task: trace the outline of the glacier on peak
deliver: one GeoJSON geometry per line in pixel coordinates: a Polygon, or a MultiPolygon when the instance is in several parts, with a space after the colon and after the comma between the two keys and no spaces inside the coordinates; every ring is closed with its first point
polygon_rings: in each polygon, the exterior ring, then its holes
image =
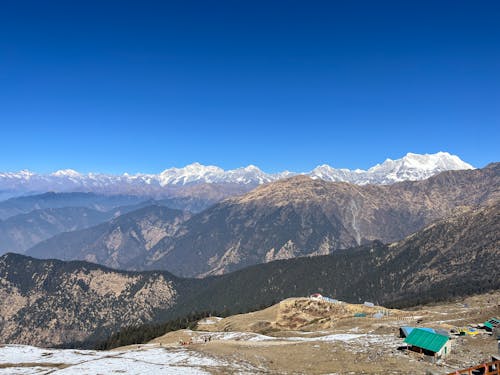
{"type": "Polygon", "coordinates": [[[72,169],[62,169],[64,170],[59,170],[51,174],[51,176],[62,177],[82,177],[82,174],[72,169]]]}
{"type": "Polygon", "coordinates": [[[178,168],[174,167],[166,169],[158,174],[145,174],[141,173],[116,175],[93,173],[82,174],[72,169],[63,169],[50,174],[39,174],[25,170],[18,172],[10,172],[0,173],[0,190],[39,191],[84,191],[116,193],[132,192],[136,194],[147,193],[155,189],[155,193],[161,192],[165,187],[180,187],[188,185],[205,184],[225,184],[242,185],[250,187],[301,174],[317,179],[329,181],[347,182],[357,184],[389,184],[409,180],[422,180],[444,171],[450,170],[473,169],[473,166],[461,160],[458,156],[445,152],[439,152],[434,154],[422,154],[408,153],[400,159],[393,160],[389,159],[366,170],[360,169],[351,170],[343,168],[334,168],[327,164],[320,165],[309,172],[301,173],[286,171],[270,174],[251,164],[247,166],[229,170],[225,170],[215,165],[204,165],[197,162],[178,168]]]}

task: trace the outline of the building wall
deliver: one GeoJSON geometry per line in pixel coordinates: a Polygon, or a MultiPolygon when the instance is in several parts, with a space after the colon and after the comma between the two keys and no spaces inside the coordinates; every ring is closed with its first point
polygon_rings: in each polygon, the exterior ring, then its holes
{"type": "Polygon", "coordinates": [[[450,354],[452,345],[451,344],[451,340],[448,340],[447,342],[440,351],[436,353],[436,357],[445,357],[450,354]]]}

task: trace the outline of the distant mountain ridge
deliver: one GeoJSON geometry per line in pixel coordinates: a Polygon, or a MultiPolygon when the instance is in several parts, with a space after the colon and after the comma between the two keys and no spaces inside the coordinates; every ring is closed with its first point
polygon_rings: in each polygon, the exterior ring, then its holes
{"type": "Polygon", "coordinates": [[[25,214],[37,210],[52,208],[83,207],[103,212],[119,208],[117,207],[131,206],[139,204],[145,200],[144,198],[128,195],[120,195],[116,194],[112,196],[101,195],[92,193],[74,192],[62,193],[49,192],[41,194],[16,197],[0,202],[0,221],[20,214],[25,214]]]}
{"type": "Polygon", "coordinates": [[[35,210],[28,213],[16,215],[5,220],[0,220],[0,254],[8,252],[22,252],[40,242],[62,232],[72,231],[90,227],[108,220],[113,217],[113,212],[103,212],[84,207],[65,207],[63,208],[50,208],[35,210]]]}
{"type": "Polygon", "coordinates": [[[143,259],[149,256],[149,252],[160,240],[173,235],[182,223],[190,217],[189,213],[156,205],[150,205],[117,217],[110,221],[90,228],[60,234],[48,239],[28,250],[29,254],[36,257],[44,257],[44,249],[48,248],[52,249],[50,258],[63,259],[80,259],[120,269],[134,269],[138,263],[142,263],[143,259]]]}
{"type": "MultiPolygon", "coordinates": [[[[167,207],[180,208],[180,210],[172,209],[185,215],[185,207],[200,208],[210,205],[210,201],[194,197],[162,199],[163,200],[146,199],[142,197],[118,195],[102,195],[91,193],[52,193],[17,197],[0,202],[0,254],[8,252],[23,252],[40,242],[62,233],[76,231],[95,226],[134,211],[139,213],[149,206],[152,211],[161,210],[158,206],[165,208],[164,212],[168,211],[167,207]]],[[[154,228],[162,233],[162,224],[154,228]]]]}
{"type": "Polygon", "coordinates": [[[243,186],[248,190],[253,187],[299,174],[303,174],[317,179],[346,182],[357,184],[387,184],[409,180],[421,180],[447,170],[473,169],[473,166],[463,161],[457,156],[444,152],[422,155],[409,153],[401,159],[395,160],[388,159],[384,162],[366,170],[335,169],[328,165],[321,165],[309,172],[303,173],[298,173],[286,171],[273,174],[265,173],[257,167],[252,165],[232,170],[225,170],[216,166],[205,166],[195,162],[183,168],[169,168],[158,174],[130,174],[116,175],[92,173],[82,174],[71,169],[60,170],[50,174],[39,174],[25,170],[16,173],[12,172],[0,173],[0,191],[10,192],[15,191],[54,191],[58,192],[71,191],[78,191],[120,194],[157,195],[165,192],[169,188],[174,189],[191,185],[208,184],[243,186]]]}

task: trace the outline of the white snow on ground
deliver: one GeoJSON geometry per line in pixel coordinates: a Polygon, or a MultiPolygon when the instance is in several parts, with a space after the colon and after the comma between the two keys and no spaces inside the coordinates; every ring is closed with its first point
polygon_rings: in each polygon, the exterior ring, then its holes
{"type": "Polygon", "coordinates": [[[322,331],[288,331],[290,332],[297,335],[306,336],[311,335],[315,335],[317,336],[321,334],[326,334],[330,332],[328,331],[324,331],[324,330],[322,331]]]}
{"type": "Polygon", "coordinates": [[[365,335],[355,334],[330,334],[332,335],[328,335],[319,337],[314,337],[306,338],[302,337],[298,338],[289,338],[287,339],[302,341],[324,341],[328,342],[339,341],[349,341],[354,339],[358,339],[360,336],[364,336],[365,335]]]}
{"type": "MultiPolygon", "coordinates": [[[[116,351],[71,350],[45,349],[22,345],[10,345],[0,346],[0,375],[14,375],[51,374],[63,375],[76,374],[89,375],[118,373],[135,374],[206,374],[212,372],[224,372],[248,374],[256,373],[263,370],[242,362],[238,362],[233,359],[229,360],[224,360],[183,347],[160,347],[156,344],[147,344],[135,349],[116,351]],[[7,364],[12,367],[1,368],[7,364]],[[64,368],[55,367],[62,364],[64,368]]],[[[219,340],[226,340],[248,342],[272,342],[277,345],[281,342],[339,342],[357,352],[363,352],[377,344],[395,348],[403,341],[393,335],[357,334],[346,333],[336,334],[330,334],[314,337],[305,337],[306,332],[297,333],[301,336],[287,337],[274,337],[248,332],[209,332],[212,341],[219,340]]],[[[320,332],[310,332],[317,334],[320,332]]]]}
{"type": "Polygon", "coordinates": [[[85,350],[87,351],[73,350],[68,350],[46,349],[29,346],[19,345],[7,345],[0,348],[0,363],[30,363],[34,362],[41,363],[65,363],[72,364],[82,362],[82,358],[97,357],[100,352],[85,350]]]}
{"type": "Polygon", "coordinates": [[[145,351],[130,351],[122,353],[119,357],[136,360],[141,360],[156,364],[165,364],[166,362],[171,365],[196,366],[217,366],[221,364],[220,362],[210,357],[204,357],[200,354],[196,352],[189,352],[186,350],[171,350],[167,351],[159,348],[149,349],[145,351]],[[144,358],[144,353],[147,353],[147,359],[144,358]]]}
{"type": "Polygon", "coordinates": [[[277,340],[277,338],[250,332],[217,332],[215,333],[210,333],[211,340],[223,340],[244,341],[266,341],[277,340]]]}
{"type": "Polygon", "coordinates": [[[211,324],[215,324],[219,321],[223,319],[224,318],[218,317],[209,317],[211,318],[206,318],[202,320],[199,321],[198,324],[203,324],[207,325],[211,324]]]}
{"type": "Polygon", "coordinates": [[[0,375],[50,374],[78,374],[85,375],[118,373],[137,374],[208,374],[210,369],[221,368],[231,369],[231,372],[252,373],[252,369],[247,364],[237,363],[231,363],[193,351],[182,348],[159,348],[154,345],[141,345],[140,349],[124,351],[61,350],[57,349],[44,349],[21,345],[7,345],[0,348],[0,364],[12,364],[12,367],[0,368],[0,375]],[[54,366],[58,364],[65,364],[69,367],[59,369],[54,366]]]}
{"type": "Polygon", "coordinates": [[[363,334],[332,334],[323,336],[315,337],[286,337],[285,340],[296,341],[302,341],[313,342],[317,341],[328,342],[341,342],[348,343],[354,345],[362,345],[380,343],[388,344],[392,343],[396,343],[402,340],[392,335],[385,335],[363,334]]]}
{"type": "Polygon", "coordinates": [[[178,366],[173,366],[169,364],[151,364],[146,362],[147,358],[139,361],[118,357],[120,358],[105,358],[76,365],[60,370],[53,372],[54,374],[69,375],[75,374],[84,375],[123,373],[134,375],[151,374],[176,374],[187,375],[208,374],[210,373],[197,368],[178,366]]]}
{"type": "MultiPolygon", "coordinates": [[[[216,340],[251,341],[249,342],[262,341],[289,341],[312,342],[351,342],[355,344],[364,343],[370,344],[379,343],[390,343],[402,341],[393,335],[358,334],[331,334],[322,336],[310,337],[299,336],[287,337],[274,337],[248,332],[218,332],[216,333],[210,333],[211,339],[216,340]]],[[[308,332],[308,334],[316,334],[319,332],[308,332]]],[[[301,335],[307,334],[304,331],[301,335]]]]}

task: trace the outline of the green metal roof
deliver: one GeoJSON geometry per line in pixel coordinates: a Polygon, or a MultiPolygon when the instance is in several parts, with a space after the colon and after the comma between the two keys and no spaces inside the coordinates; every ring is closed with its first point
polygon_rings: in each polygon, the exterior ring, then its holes
{"type": "Polygon", "coordinates": [[[489,328],[492,329],[494,325],[498,325],[500,324],[500,320],[497,318],[492,318],[490,319],[484,323],[484,327],[485,326],[489,328]]]}
{"type": "Polygon", "coordinates": [[[404,341],[405,343],[425,349],[434,352],[438,352],[446,343],[449,339],[448,337],[417,328],[411,331],[411,332],[404,341]]]}

